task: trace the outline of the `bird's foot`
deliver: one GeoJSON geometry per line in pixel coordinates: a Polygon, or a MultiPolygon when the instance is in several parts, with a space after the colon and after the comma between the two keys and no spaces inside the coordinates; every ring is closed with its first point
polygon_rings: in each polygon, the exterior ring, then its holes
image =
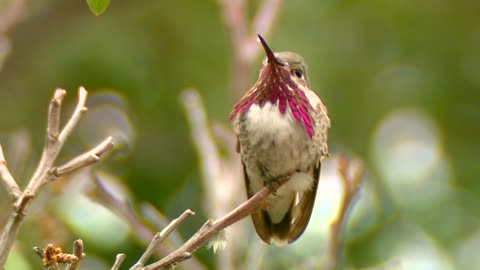
{"type": "Polygon", "coordinates": [[[264,186],[268,186],[274,196],[276,196],[278,187],[279,186],[281,185],[281,181],[285,180],[286,178],[290,178],[292,175],[292,173],[289,173],[289,174],[276,177],[273,177],[266,181],[264,181],[264,186]]]}
{"type": "Polygon", "coordinates": [[[278,182],[278,178],[270,180],[267,181],[264,181],[264,185],[268,187],[272,192],[273,195],[276,196],[276,192],[277,190],[276,185],[278,185],[279,181],[278,182]]]}

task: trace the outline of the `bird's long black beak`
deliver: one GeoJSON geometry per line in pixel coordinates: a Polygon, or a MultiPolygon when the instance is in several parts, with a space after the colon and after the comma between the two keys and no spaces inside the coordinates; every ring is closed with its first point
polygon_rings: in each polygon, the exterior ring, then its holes
{"type": "Polygon", "coordinates": [[[266,54],[268,59],[268,63],[275,64],[279,64],[277,65],[283,66],[283,65],[275,56],[273,52],[270,48],[266,42],[260,34],[258,34],[258,37],[260,41],[261,42],[266,54]]]}

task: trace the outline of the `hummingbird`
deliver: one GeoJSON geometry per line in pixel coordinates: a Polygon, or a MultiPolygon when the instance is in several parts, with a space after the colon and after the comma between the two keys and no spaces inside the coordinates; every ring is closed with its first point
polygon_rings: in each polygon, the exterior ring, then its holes
{"type": "Polygon", "coordinates": [[[312,213],[317,190],[322,160],[329,155],[327,141],[327,133],[330,123],[326,107],[310,87],[306,65],[302,56],[292,52],[273,52],[263,38],[258,36],[266,54],[257,82],[245,93],[235,105],[229,118],[237,138],[236,149],[240,154],[242,163],[247,194],[249,198],[266,186],[284,177],[289,177],[288,181],[266,199],[267,207],[252,214],[253,223],[259,237],[268,244],[282,245],[293,242],[299,238],[306,228],[312,213]]]}

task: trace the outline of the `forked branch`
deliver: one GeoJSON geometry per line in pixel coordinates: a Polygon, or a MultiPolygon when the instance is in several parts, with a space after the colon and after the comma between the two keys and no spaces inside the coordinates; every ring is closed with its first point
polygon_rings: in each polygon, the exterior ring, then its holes
{"type": "MultiPolygon", "coordinates": [[[[107,138],[101,143],[90,151],[76,158],[62,166],[54,170],[53,166],[56,159],[66,140],[71,133],[86,109],[85,105],[87,96],[87,91],[82,87],[79,88],[78,99],[77,105],[72,115],[62,130],[60,130],[60,114],[62,102],[65,95],[66,91],[62,89],[56,89],[48,111],[46,142],[38,166],[24,191],[21,192],[18,186],[6,167],[6,163],[3,157],[3,152],[0,146],[0,174],[3,184],[6,188],[10,196],[14,201],[13,208],[5,225],[0,236],[0,269],[4,269],[6,260],[17,235],[26,212],[29,208],[33,199],[42,185],[48,182],[52,175],[59,176],[74,171],[91,164],[98,160],[99,156],[111,149],[113,145],[113,141],[111,137],[107,138]]],[[[77,266],[70,266],[70,269],[75,269],[77,266]]]]}
{"type": "Polygon", "coordinates": [[[278,180],[278,181],[272,183],[272,186],[267,186],[236,208],[224,216],[214,221],[213,220],[209,220],[183,245],[169,255],[158,261],[143,268],[145,270],[160,269],[172,266],[191,257],[192,253],[196,251],[201,246],[213,236],[234,223],[250,215],[262,207],[265,200],[273,191],[279,188],[288,181],[290,177],[288,176],[278,180]]]}

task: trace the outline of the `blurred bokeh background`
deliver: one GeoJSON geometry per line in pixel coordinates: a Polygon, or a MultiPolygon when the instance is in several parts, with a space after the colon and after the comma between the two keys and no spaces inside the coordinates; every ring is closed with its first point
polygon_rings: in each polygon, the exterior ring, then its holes
{"type": "MultiPolygon", "coordinates": [[[[384,265],[393,269],[478,269],[480,265],[480,199],[480,142],[480,2],[469,0],[415,1],[411,0],[309,1],[285,1],[279,9],[277,18],[266,38],[275,51],[291,50],[303,54],[309,67],[311,85],[327,106],[332,123],[329,142],[332,155],[343,153],[361,160],[367,171],[365,181],[346,228],[343,264],[345,268],[361,269],[384,265]]],[[[180,234],[187,239],[211,214],[204,205],[208,193],[186,115],[181,104],[183,90],[192,86],[198,91],[209,119],[228,129],[228,115],[237,97],[232,90],[232,48],[220,1],[113,1],[104,14],[95,17],[84,1],[19,1],[1,0],[0,5],[1,54],[0,89],[0,140],[13,174],[23,187],[33,170],[43,145],[47,108],[54,89],[60,87],[68,90],[64,111],[65,117],[74,107],[77,88],[82,84],[89,92],[89,110],[58,159],[64,161],[96,144],[108,134],[114,134],[121,148],[96,167],[100,176],[118,196],[123,196],[137,212],[140,202],[147,202],[171,220],[189,207],[198,214],[180,226],[180,234]],[[5,26],[6,14],[14,1],[18,6],[14,25],[5,26]]],[[[30,248],[54,241],[68,250],[74,239],[83,238],[88,256],[83,269],[109,269],[117,252],[127,253],[125,268],[133,264],[145,248],[132,228],[109,210],[93,202],[84,187],[86,181],[74,177],[46,186],[33,213],[24,223],[7,269],[38,269],[40,262],[30,248]]],[[[305,237],[287,248],[264,247],[253,233],[252,224],[245,222],[248,237],[234,260],[238,269],[316,269],[324,255],[329,223],[336,210],[341,191],[333,157],[325,164],[314,216],[305,237]]],[[[196,256],[206,269],[221,269],[212,252],[202,247],[196,256]]],[[[0,191],[0,224],[4,223],[9,207],[6,192],[0,191]]],[[[259,54],[249,73],[250,85],[256,80],[261,58],[259,54]]],[[[227,195],[239,203],[246,196],[236,190],[227,195]]],[[[250,19],[260,1],[247,1],[250,19]]],[[[231,240],[226,249],[238,244],[231,240]]]]}

